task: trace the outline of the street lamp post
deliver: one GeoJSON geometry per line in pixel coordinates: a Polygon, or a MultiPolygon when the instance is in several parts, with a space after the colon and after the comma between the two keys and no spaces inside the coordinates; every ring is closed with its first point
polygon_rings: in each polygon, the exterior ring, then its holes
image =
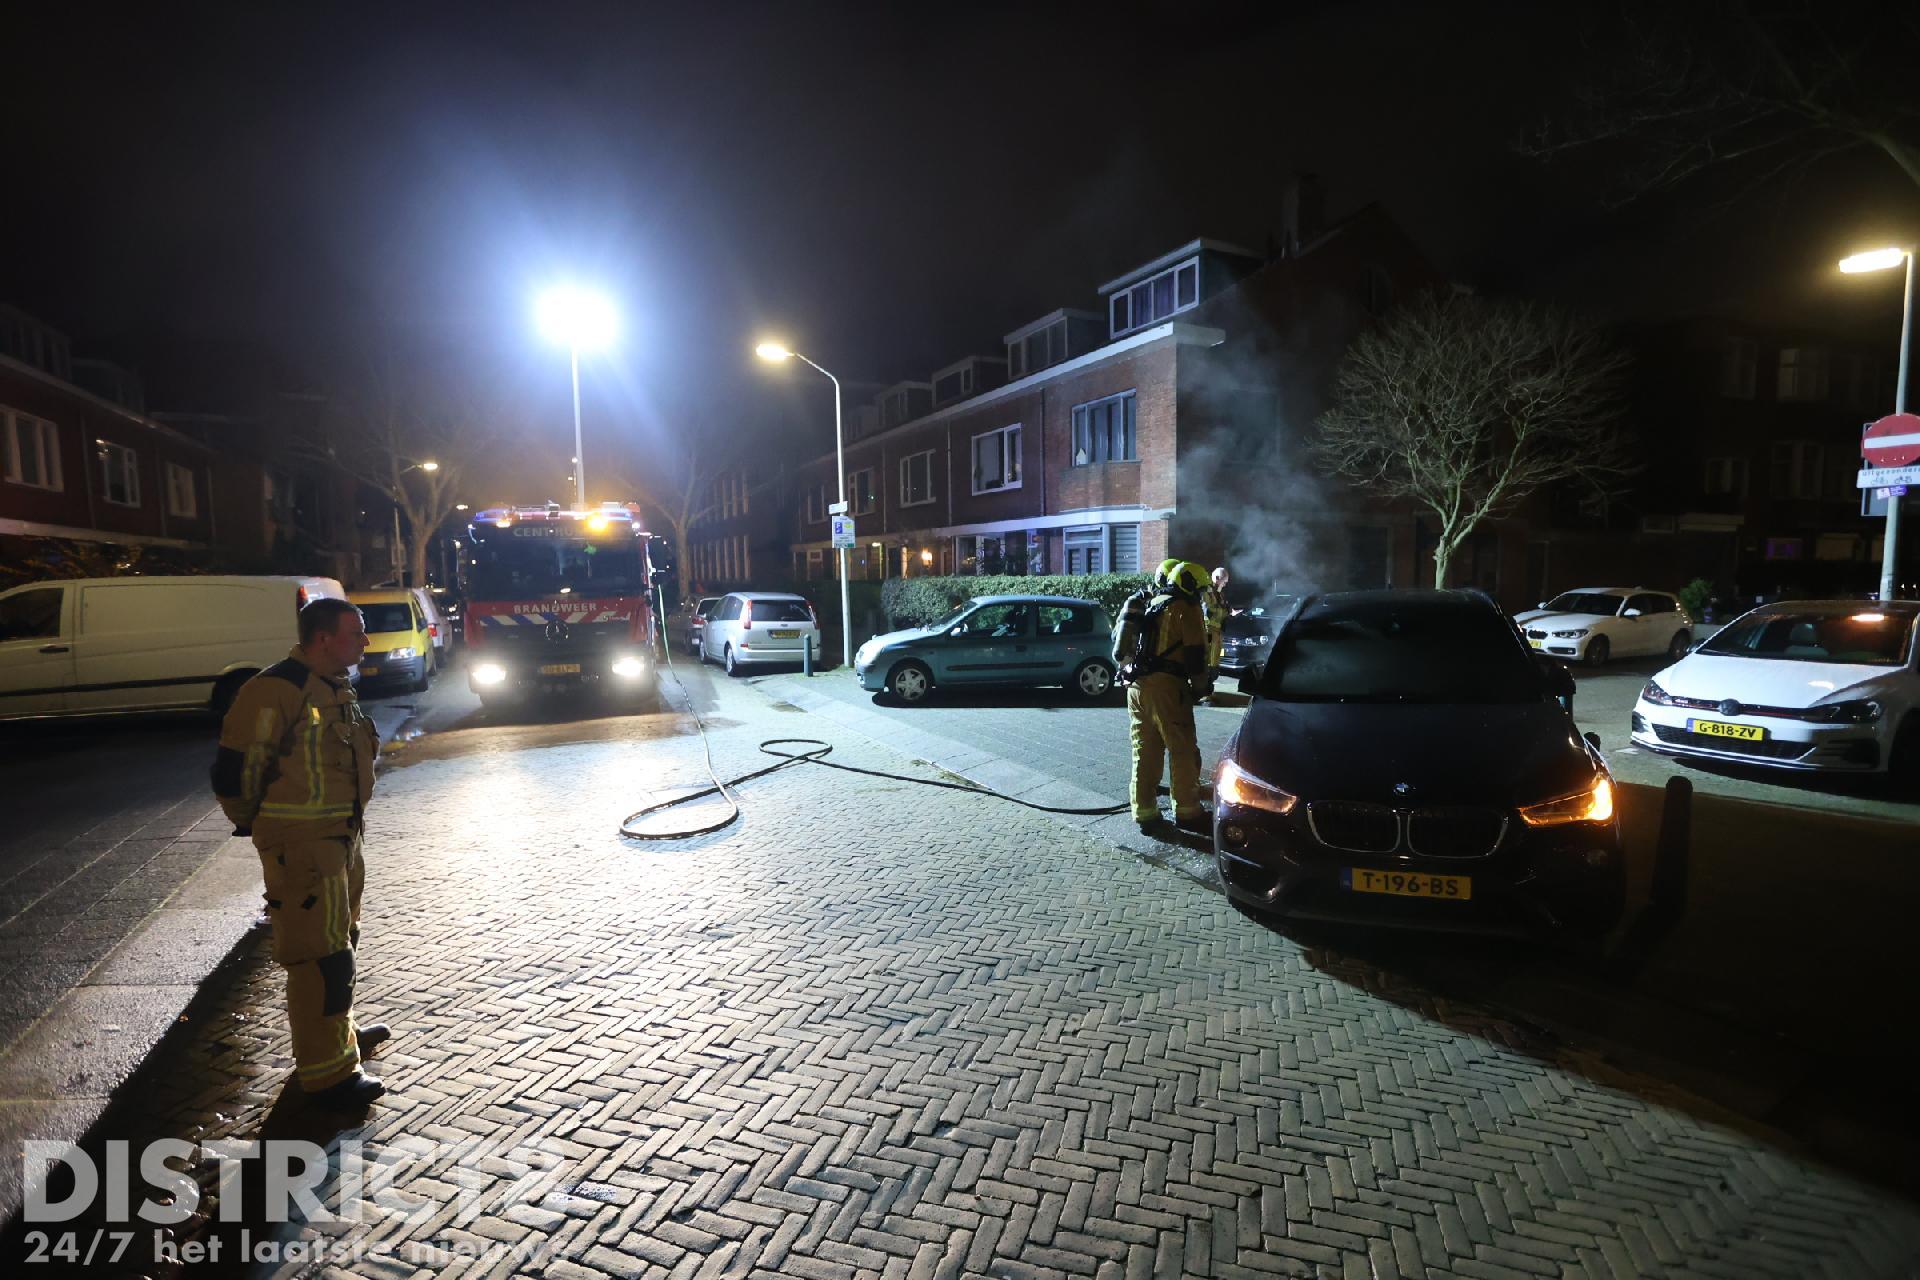
{"type": "MultiPolygon", "coordinates": [[[[847,510],[846,472],[843,441],[841,384],[833,374],[803,354],[771,342],[762,342],[756,348],[756,355],[773,363],[797,358],[827,378],[833,385],[836,446],[836,469],[838,473],[839,511],[844,514],[847,510]]],[[[842,613],[843,667],[852,669],[852,657],[847,548],[839,546],[836,550],[839,570],[842,613]]]]}
{"type": "Polygon", "coordinates": [[[540,329],[549,340],[564,344],[569,348],[575,449],[574,462],[575,506],[579,509],[586,509],[586,478],[582,435],[579,366],[580,351],[601,349],[613,340],[616,327],[615,313],[610,301],[600,294],[573,286],[561,286],[548,290],[537,302],[537,316],[540,329]]]}
{"type": "MultiPolygon", "coordinates": [[[[1894,412],[1898,415],[1907,411],[1909,356],[1914,318],[1916,245],[1883,249],[1854,255],[1841,261],[1838,269],[1849,274],[1885,270],[1905,263],[1905,282],[1901,334],[1899,345],[1894,412]]],[[[1879,597],[1882,602],[1894,598],[1897,586],[1897,556],[1902,498],[1894,493],[1888,496],[1879,597]]]]}

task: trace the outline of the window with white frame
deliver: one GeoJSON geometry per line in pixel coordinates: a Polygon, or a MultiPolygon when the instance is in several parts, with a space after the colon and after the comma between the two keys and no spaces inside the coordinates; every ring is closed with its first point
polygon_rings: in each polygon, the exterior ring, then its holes
{"type": "Polygon", "coordinates": [[[1021,487],[1020,424],[1013,425],[976,435],[972,438],[972,493],[977,494],[1021,487]]]}
{"type": "Polygon", "coordinates": [[[174,462],[167,462],[164,468],[167,509],[168,516],[191,520],[197,516],[197,503],[193,470],[174,462]]]}
{"type": "Polygon", "coordinates": [[[1823,484],[1823,450],[1819,444],[1807,441],[1776,441],[1772,447],[1772,492],[1777,498],[1814,499],[1821,496],[1823,484]]]}
{"type": "Polygon", "coordinates": [[[1727,398],[1754,399],[1757,381],[1758,351],[1755,341],[1743,338],[1728,338],[1723,346],[1721,372],[1721,394],[1727,398]]]}
{"type": "Polygon", "coordinates": [[[1744,497],[1748,491],[1748,458],[1735,456],[1722,457],[1712,457],[1705,460],[1704,492],[1709,496],[1729,496],[1744,497]]]}
{"type": "Polygon", "coordinates": [[[807,492],[806,511],[806,519],[810,522],[824,522],[827,518],[827,486],[823,482],[809,487],[807,492]]]}
{"type": "Polygon", "coordinates": [[[1107,564],[1105,526],[1078,527],[1064,530],[1065,572],[1069,574],[1088,574],[1105,572],[1107,564]]]}
{"type": "Polygon", "coordinates": [[[847,489],[850,514],[858,516],[872,513],[877,507],[877,498],[874,469],[864,468],[850,473],[847,478],[847,489]]]}
{"type": "Polygon", "coordinates": [[[1199,261],[1197,257],[1168,268],[1110,297],[1111,336],[1115,338],[1162,321],[1198,304],[1197,278],[1199,261]]]}
{"type": "Polygon", "coordinates": [[[117,505],[136,507],[141,504],[138,463],[136,450],[102,440],[96,442],[101,467],[103,496],[107,502],[117,505]]]}
{"type": "Polygon", "coordinates": [[[25,486],[57,491],[64,489],[59,446],[59,434],[57,424],[22,413],[0,409],[0,422],[4,422],[5,434],[0,443],[0,465],[4,465],[4,478],[8,482],[25,486]]]}
{"type": "Polygon", "coordinates": [[[1077,406],[1072,410],[1073,446],[1071,465],[1079,466],[1114,461],[1137,461],[1136,442],[1135,392],[1129,391],[1119,395],[1077,406]]]}
{"type": "Polygon", "coordinates": [[[1816,348],[1783,348],[1780,353],[1778,372],[1778,396],[1779,400],[1808,402],[1826,400],[1829,392],[1829,359],[1827,350],[1816,348]]]}
{"type": "Polygon", "coordinates": [[[934,501],[931,470],[934,453],[931,449],[901,458],[899,465],[899,490],[901,507],[923,505],[934,501]]]}

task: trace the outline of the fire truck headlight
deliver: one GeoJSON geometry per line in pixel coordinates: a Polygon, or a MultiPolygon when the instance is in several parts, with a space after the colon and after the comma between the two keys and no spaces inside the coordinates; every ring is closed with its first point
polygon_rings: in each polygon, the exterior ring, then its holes
{"type": "Polygon", "coordinates": [[[505,681],[507,674],[505,668],[496,663],[481,663],[474,668],[472,675],[475,683],[481,685],[496,685],[505,681]]]}
{"type": "Polygon", "coordinates": [[[615,675],[627,678],[639,677],[647,670],[644,661],[638,657],[628,656],[617,659],[610,668],[615,675]]]}

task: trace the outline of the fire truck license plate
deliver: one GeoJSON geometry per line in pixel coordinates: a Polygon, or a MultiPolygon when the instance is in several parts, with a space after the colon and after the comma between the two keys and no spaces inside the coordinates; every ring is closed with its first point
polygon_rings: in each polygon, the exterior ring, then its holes
{"type": "Polygon", "coordinates": [[[579,663],[565,663],[563,664],[549,664],[540,666],[537,672],[541,675],[577,675],[582,671],[579,663]]]}

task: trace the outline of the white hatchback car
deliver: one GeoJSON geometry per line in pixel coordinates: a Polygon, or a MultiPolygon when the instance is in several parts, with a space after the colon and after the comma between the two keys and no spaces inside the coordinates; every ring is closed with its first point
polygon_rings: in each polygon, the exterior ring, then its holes
{"type": "Polygon", "coordinates": [[[695,638],[695,650],[702,662],[719,661],[731,676],[741,674],[744,667],[756,664],[801,663],[808,647],[816,664],[820,661],[821,641],[818,623],[810,602],[798,595],[785,593],[739,592],[723,596],[695,638]]]}
{"type": "Polygon", "coordinates": [[[1685,654],[1691,642],[1693,623],[1675,595],[1641,588],[1595,587],[1568,591],[1534,609],[1514,615],[1531,648],[1553,656],[1597,666],[1618,657],[1663,656],[1675,661],[1685,654]]]}
{"type": "Polygon", "coordinates": [[[1740,616],[1673,666],[1660,671],[1645,687],[1632,713],[1632,741],[1665,753],[1739,760],[1788,769],[1891,774],[1910,794],[1920,795],[1920,671],[1916,667],[1916,628],[1920,623],[1920,602],[1798,601],[1767,605],[1740,616]]]}

